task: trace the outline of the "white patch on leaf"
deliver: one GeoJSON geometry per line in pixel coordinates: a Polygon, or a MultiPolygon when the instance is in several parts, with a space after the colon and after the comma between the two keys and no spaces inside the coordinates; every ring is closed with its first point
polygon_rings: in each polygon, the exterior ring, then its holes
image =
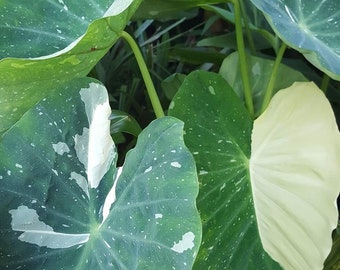
{"type": "Polygon", "coordinates": [[[171,166],[177,168],[181,168],[182,166],[179,162],[175,161],[177,162],[171,162],[171,166]]]}
{"type": "Polygon", "coordinates": [[[106,12],[102,17],[115,16],[121,13],[125,10],[132,4],[133,0],[117,0],[113,2],[113,3],[106,12]]]}
{"type": "Polygon", "coordinates": [[[75,180],[77,184],[84,192],[87,196],[88,198],[89,196],[88,184],[84,176],[75,172],[71,172],[70,178],[68,179],[73,180],[75,180]]]}
{"type": "Polygon", "coordinates": [[[52,146],[54,150],[57,154],[62,155],[65,153],[69,153],[70,151],[70,150],[67,144],[63,142],[59,142],[55,144],[52,144],[52,146]]]}
{"type": "Polygon", "coordinates": [[[145,169],[144,173],[147,173],[151,171],[152,170],[152,166],[148,167],[147,169],[145,169]]]}
{"type": "Polygon", "coordinates": [[[113,185],[106,198],[103,206],[103,220],[101,224],[102,225],[108,216],[112,205],[116,200],[116,188],[118,181],[123,169],[123,167],[119,167],[117,171],[116,177],[114,181],[113,185]]]}
{"type": "Polygon", "coordinates": [[[163,215],[159,213],[156,213],[155,215],[155,219],[159,219],[163,218],[163,215]]]}
{"type": "Polygon", "coordinates": [[[113,162],[115,154],[115,148],[110,133],[110,122],[109,118],[111,111],[108,100],[108,96],[105,87],[100,84],[90,83],[89,88],[84,88],[80,90],[81,98],[85,105],[85,109],[89,124],[89,128],[83,128],[83,134],[74,136],[75,144],[75,148],[78,159],[82,162],[85,167],[88,178],[88,183],[91,188],[97,188],[102,178],[106,174],[113,162]]]}
{"type": "Polygon", "coordinates": [[[52,227],[39,220],[39,216],[35,210],[22,205],[16,209],[8,211],[12,217],[11,225],[13,230],[23,232],[18,238],[20,241],[35,244],[41,247],[45,247],[53,249],[62,248],[67,248],[85,243],[89,240],[89,234],[69,234],[54,232],[52,227]]]}
{"type": "Polygon", "coordinates": [[[252,137],[250,168],[250,174],[254,203],[260,236],[264,248],[273,259],[279,262],[284,269],[322,269],[324,261],[329,253],[332,245],[331,232],[337,226],[338,214],[336,207],[336,199],[340,190],[340,136],[332,109],[324,94],[312,83],[295,83],[290,87],[280,91],[274,96],[265,112],[254,122],[252,137]]]}
{"type": "Polygon", "coordinates": [[[187,250],[189,249],[191,250],[194,246],[194,242],[195,236],[192,232],[188,232],[183,235],[181,240],[177,243],[174,243],[173,247],[171,249],[176,252],[178,253],[182,253],[187,250]]]}

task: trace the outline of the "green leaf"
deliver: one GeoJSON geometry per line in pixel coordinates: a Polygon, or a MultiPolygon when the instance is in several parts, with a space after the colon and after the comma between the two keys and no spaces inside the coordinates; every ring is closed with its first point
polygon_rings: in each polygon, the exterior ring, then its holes
{"type": "MultiPolygon", "coordinates": [[[[246,44],[251,48],[253,47],[259,49],[264,46],[264,47],[268,47],[266,43],[270,44],[272,48],[276,51],[278,50],[277,45],[277,40],[275,36],[269,31],[267,24],[263,23],[262,17],[255,10],[250,7],[248,3],[244,3],[246,11],[247,22],[243,19],[242,23],[245,28],[246,25],[248,29],[249,27],[250,33],[249,31],[250,36],[246,35],[247,39],[245,39],[246,44]]],[[[213,12],[223,19],[234,24],[235,24],[235,16],[234,12],[232,12],[220,7],[212,5],[204,5],[202,6],[205,10],[213,12]]],[[[234,41],[228,41],[232,46],[234,42],[235,44],[235,39],[234,41]]]]}
{"type": "Polygon", "coordinates": [[[225,3],[227,0],[178,0],[144,0],[134,16],[134,20],[142,20],[151,18],[163,20],[167,20],[176,18],[180,18],[187,17],[186,15],[188,15],[185,11],[192,8],[199,7],[200,5],[207,4],[225,3]]]}
{"type": "Polygon", "coordinates": [[[136,147],[128,153],[123,167],[117,170],[115,166],[117,154],[109,132],[110,124],[109,117],[111,112],[108,103],[107,92],[101,84],[91,78],[80,78],[68,82],[58,88],[28,111],[11,129],[4,133],[0,147],[0,212],[1,216],[0,231],[0,269],[162,269],[190,269],[199,247],[201,236],[201,227],[195,201],[198,191],[197,175],[193,158],[183,142],[183,123],[174,118],[167,117],[154,121],[140,134],[136,147]]]}
{"type": "Polygon", "coordinates": [[[202,243],[194,269],[279,269],[278,265],[267,255],[262,246],[257,226],[248,169],[251,147],[252,120],[242,103],[231,88],[222,77],[216,74],[199,71],[189,74],[170,105],[169,114],[177,117],[185,122],[185,143],[194,155],[199,176],[200,190],[197,203],[203,223],[203,234],[202,243]]]}
{"type": "Polygon", "coordinates": [[[179,61],[196,65],[200,65],[206,63],[213,63],[217,65],[218,66],[220,66],[226,56],[225,54],[216,51],[216,50],[208,48],[209,49],[203,48],[183,48],[177,47],[179,48],[172,48],[169,53],[169,56],[179,61]]]}
{"type": "Polygon", "coordinates": [[[137,137],[140,133],[142,130],[136,119],[127,113],[117,110],[112,110],[110,118],[111,122],[111,126],[110,130],[111,134],[114,133],[125,132],[133,135],[137,137]]]}
{"type": "Polygon", "coordinates": [[[170,100],[172,100],[179,88],[183,82],[186,76],[186,75],[178,73],[174,73],[162,81],[161,85],[162,89],[163,90],[166,97],[170,100]]]}
{"type": "Polygon", "coordinates": [[[58,52],[68,46],[73,42],[84,35],[89,25],[98,19],[106,17],[118,15],[128,8],[134,0],[120,0],[116,1],[108,0],[100,0],[95,2],[87,0],[80,5],[76,2],[68,0],[55,2],[41,0],[37,0],[32,3],[15,0],[13,1],[2,1],[0,5],[2,12],[0,22],[3,36],[0,46],[0,59],[8,57],[15,58],[30,58],[44,56],[58,52]]]}
{"type": "Polygon", "coordinates": [[[252,153],[250,161],[250,173],[258,226],[264,248],[285,269],[322,269],[325,260],[331,249],[332,244],[331,231],[337,227],[338,215],[336,201],[340,191],[340,183],[339,179],[340,171],[340,136],[332,109],[327,99],[314,83],[296,83],[286,89],[279,91],[272,99],[266,111],[255,121],[252,136],[252,153]]]}
{"type": "Polygon", "coordinates": [[[265,0],[250,0],[254,5],[264,13],[273,29],[282,40],[295,49],[303,53],[304,55],[311,63],[334,79],[340,80],[340,49],[339,45],[340,25],[340,2],[337,0],[325,0],[321,1],[313,0],[303,0],[297,1],[283,0],[279,1],[265,0]]]}
{"type": "Polygon", "coordinates": [[[33,3],[17,1],[1,1],[0,8],[5,11],[0,18],[1,28],[5,34],[1,36],[0,58],[9,57],[0,60],[0,135],[10,127],[30,108],[49,93],[51,88],[58,84],[76,77],[86,76],[89,72],[117,40],[121,32],[125,27],[133,13],[138,7],[140,0],[117,0],[113,2],[103,0],[99,3],[94,4],[92,0],[82,4],[70,1],[61,1],[54,3],[40,0],[33,3]],[[92,4],[93,8],[89,8],[92,4]]]}
{"type": "MultiPolygon", "coordinates": [[[[210,46],[220,48],[224,48],[229,49],[234,51],[237,50],[236,36],[236,32],[231,32],[231,33],[210,37],[200,40],[197,44],[197,46],[210,46]]],[[[271,48],[271,45],[260,35],[256,32],[251,32],[251,36],[253,41],[254,41],[257,50],[261,50],[271,48]]],[[[246,48],[249,48],[250,46],[247,39],[245,39],[245,44],[246,48]]]]}
{"type": "Polygon", "coordinates": [[[336,229],[333,233],[333,242],[332,249],[326,260],[324,264],[324,270],[332,270],[336,269],[340,267],[340,255],[338,251],[340,250],[340,223],[338,223],[337,231],[336,229]]]}
{"type": "MultiPolygon", "coordinates": [[[[272,75],[272,71],[275,61],[254,56],[247,55],[247,63],[249,68],[248,72],[250,81],[251,88],[253,95],[253,99],[255,111],[255,115],[259,115],[267,86],[272,75]]],[[[244,93],[239,65],[239,57],[237,52],[236,52],[229,55],[223,62],[219,72],[234,90],[243,102],[244,100],[244,93]]],[[[275,93],[281,89],[289,87],[293,82],[300,81],[307,81],[307,79],[299,72],[283,64],[280,64],[274,86],[273,93],[275,93]]]]}

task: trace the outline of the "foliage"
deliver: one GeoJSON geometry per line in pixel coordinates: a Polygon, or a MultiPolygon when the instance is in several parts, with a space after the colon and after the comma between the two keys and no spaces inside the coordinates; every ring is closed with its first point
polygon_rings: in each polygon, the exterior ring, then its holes
{"type": "Polygon", "coordinates": [[[119,0],[84,1],[80,4],[70,0],[48,1],[39,0],[32,3],[17,1],[0,1],[2,38],[0,50],[0,211],[2,218],[0,225],[0,268],[43,269],[320,269],[335,269],[339,264],[338,210],[335,206],[340,190],[340,138],[337,124],[340,120],[340,65],[337,39],[340,22],[338,1],[281,1],[119,0]]]}

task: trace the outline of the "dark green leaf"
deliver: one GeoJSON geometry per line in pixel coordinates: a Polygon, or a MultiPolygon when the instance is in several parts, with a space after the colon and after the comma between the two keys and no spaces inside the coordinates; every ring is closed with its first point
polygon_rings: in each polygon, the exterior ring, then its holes
{"type": "Polygon", "coordinates": [[[242,103],[231,88],[222,77],[216,74],[200,71],[196,71],[187,76],[182,86],[170,105],[169,114],[177,117],[185,122],[185,141],[188,147],[194,155],[196,161],[200,184],[200,191],[197,201],[203,224],[203,236],[201,248],[194,269],[280,269],[278,265],[267,255],[262,246],[257,226],[248,170],[248,166],[250,155],[250,143],[252,127],[252,120],[242,103]]]}
{"type": "Polygon", "coordinates": [[[122,111],[114,110],[113,109],[110,117],[111,123],[111,133],[115,133],[124,132],[131,134],[137,137],[140,133],[142,130],[140,126],[136,120],[130,115],[129,114],[122,111]]]}
{"type": "Polygon", "coordinates": [[[198,7],[203,4],[213,4],[227,2],[226,0],[177,0],[144,0],[134,16],[134,19],[138,20],[145,19],[153,18],[163,20],[167,20],[177,18],[181,18],[190,16],[187,10],[198,7]]]}
{"type": "Polygon", "coordinates": [[[179,88],[183,82],[186,76],[187,75],[176,73],[175,73],[163,80],[161,85],[164,92],[166,96],[169,100],[172,100],[174,96],[177,92],[179,88]]]}
{"type": "Polygon", "coordinates": [[[198,49],[194,48],[173,48],[172,50],[171,48],[169,55],[173,58],[180,61],[192,64],[198,65],[206,63],[213,63],[219,66],[220,66],[224,59],[226,55],[218,52],[213,49],[209,49],[201,48],[198,49]]]}

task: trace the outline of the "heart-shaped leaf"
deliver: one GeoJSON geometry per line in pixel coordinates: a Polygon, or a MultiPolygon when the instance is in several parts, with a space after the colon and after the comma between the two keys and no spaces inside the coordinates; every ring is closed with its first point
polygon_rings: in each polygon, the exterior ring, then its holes
{"type": "Polygon", "coordinates": [[[255,121],[252,136],[252,152],[250,162],[250,174],[257,219],[262,242],[266,251],[286,269],[322,269],[325,260],[331,249],[332,243],[331,232],[337,226],[338,214],[336,207],[336,200],[340,190],[340,136],[332,109],[324,94],[312,83],[295,83],[291,87],[280,91],[274,96],[265,112],[255,121]]]}
{"type": "Polygon", "coordinates": [[[290,46],[303,53],[304,55],[311,63],[334,79],[340,80],[340,44],[339,46],[340,28],[340,1],[336,0],[302,0],[298,1],[282,0],[278,1],[266,0],[251,0],[252,3],[265,14],[274,31],[290,46]]]}
{"type": "Polygon", "coordinates": [[[188,75],[170,105],[169,114],[177,117],[185,122],[185,143],[194,155],[196,161],[200,184],[200,191],[197,202],[203,223],[203,234],[202,243],[194,269],[281,269],[278,265],[267,255],[262,246],[257,226],[248,170],[251,146],[251,139],[252,121],[241,101],[222,77],[216,74],[201,71],[197,71],[188,75]]]}
{"type": "Polygon", "coordinates": [[[139,5],[140,0],[118,0],[114,1],[102,0],[98,2],[85,1],[81,4],[73,1],[47,1],[39,0],[34,2],[10,1],[1,1],[0,7],[3,12],[0,18],[2,33],[0,45],[0,134],[10,127],[31,107],[48,94],[51,88],[58,84],[76,77],[86,76],[93,67],[119,38],[120,32],[124,29],[130,18],[139,5]]]}
{"type": "Polygon", "coordinates": [[[167,269],[190,269],[199,247],[201,235],[200,221],[195,204],[198,188],[194,159],[183,143],[183,123],[176,119],[167,117],[154,121],[139,136],[136,147],[128,153],[123,167],[117,170],[115,166],[117,155],[111,138],[109,117],[111,113],[105,88],[95,80],[87,78],[80,78],[68,82],[60,86],[26,113],[11,129],[4,133],[0,146],[0,212],[1,216],[0,231],[0,269],[155,269],[163,266],[167,269]]]}

